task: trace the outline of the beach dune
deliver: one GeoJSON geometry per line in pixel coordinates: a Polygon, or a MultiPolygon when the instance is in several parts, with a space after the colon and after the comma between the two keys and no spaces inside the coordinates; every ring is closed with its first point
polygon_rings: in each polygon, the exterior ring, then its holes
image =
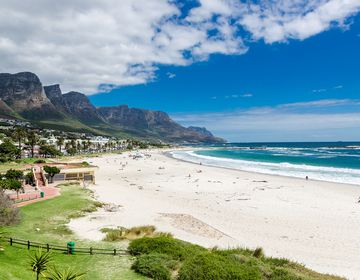
{"type": "Polygon", "coordinates": [[[116,206],[112,212],[102,209],[85,217],[70,221],[70,228],[82,237],[97,240],[104,236],[99,230],[104,227],[154,225],[161,231],[170,232],[178,238],[208,247],[230,247],[239,246],[253,248],[261,246],[267,255],[277,257],[285,257],[303,264],[319,272],[335,274],[352,279],[360,279],[360,205],[358,201],[360,194],[360,186],[333,183],[269,175],[212,167],[180,161],[166,156],[163,151],[154,150],[145,152],[150,155],[133,159],[134,152],[90,158],[86,160],[98,166],[96,185],[91,187],[99,200],[116,206]]]}

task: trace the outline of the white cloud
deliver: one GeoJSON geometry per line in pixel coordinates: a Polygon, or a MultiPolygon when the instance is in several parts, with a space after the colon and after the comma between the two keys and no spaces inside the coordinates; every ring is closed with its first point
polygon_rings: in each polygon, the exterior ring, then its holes
{"type": "Polygon", "coordinates": [[[172,79],[176,77],[176,74],[174,73],[168,72],[167,75],[169,79],[172,79]]]}
{"type": "Polygon", "coordinates": [[[333,24],[343,25],[347,18],[360,10],[360,0],[306,0],[255,1],[251,4],[235,0],[200,0],[200,5],[183,16],[176,2],[168,0],[104,0],[64,0],[60,1],[52,0],[23,1],[18,0],[0,0],[0,72],[17,72],[26,70],[37,73],[45,84],[61,83],[64,90],[76,90],[94,94],[98,89],[105,91],[118,86],[145,83],[154,79],[159,65],[188,65],[196,61],[205,60],[213,53],[240,55],[248,50],[244,39],[238,30],[246,29],[254,40],[263,39],[269,43],[291,39],[303,39],[328,29],[333,24]]]}
{"type": "Polygon", "coordinates": [[[246,94],[242,94],[241,97],[246,98],[253,97],[253,94],[249,93],[244,93],[246,94]]]}
{"type": "Polygon", "coordinates": [[[245,27],[252,35],[255,40],[263,39],[268,43],[286,41],[289,39],[298,39],[302,40],[328,29],[335,24],[342,27],[346,27],[345,21],[348,17],[357,13],[360,9],[360,0],[280,0],[278,1],[260,1],[260,4],[249,4],[249,13],[247,13],[239,19],[239,23],[245,27]]]}
{"type": "Polygon", "coordinates": [[[320,93],[325,92],[328,90],[326,89],[313,89],[312,92],[315,93],[320,93]]]}

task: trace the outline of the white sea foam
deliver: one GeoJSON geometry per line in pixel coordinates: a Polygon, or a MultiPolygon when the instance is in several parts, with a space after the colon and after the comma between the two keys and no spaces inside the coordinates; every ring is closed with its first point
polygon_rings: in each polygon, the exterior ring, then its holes
{"type": "Polygon", "coordinates": [[[280,163],[274,163],[255,161],[251,161],[236,159],[222,158],[196,154],[194,151],[174,151],[170,153],[174,158],[186,161],[212,166],[222,167],[246,171],[262,173],[267,174],[287,176],[302,178],[307,176],[311,179],[333,182],[355,184],[360,185],[360,170],[347,168],[338,168],[298,164],[291,164],[286,162],[280,163]]]}

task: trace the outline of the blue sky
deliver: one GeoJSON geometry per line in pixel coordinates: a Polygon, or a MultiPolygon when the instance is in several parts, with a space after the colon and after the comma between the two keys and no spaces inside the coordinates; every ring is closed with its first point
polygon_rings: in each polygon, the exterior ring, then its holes
{"type": "MultiPolygon", "coordinates": [[[[121,104],[149,109],[166,111],[174,118],[184,125],[205,125],[219,135],[225,137],[231,141],[333,141],[360,140],[360,120],[356,118],[354,126],[348,125],[353,123],[347,118],[340,127],[328,125],[328,115],[343,117],[342,113],[360,113],[360,15],[351,19],[351,24],[347,29],[335,28],[304,40],[291,40],[286,42],[267,44],[262,41],[250,43],[248,52],[242,55],[212,55],[209,60],[182,67],[160,67],[154,80],[144,85],[121,87],[110,92],[91,96],[91,100],[98,106],[109,106],[121,104]],[[225,116],[239,117],[239,121],[249,121],[242,118],[249,110],[260,107],[270,107],[275,110],[278,105],[301,102],[305,105],[294,109],[301,122],[302,115],[311,112],[321,122],[314,128],[309,123],[309,129],[303,128],[297,132],[293,130],[294,120],[286,124],[281,131],[274,129],[267,130],[271,124],[266,123],[265,127],[255,123],[253,129],[245,128],[237,130],[236,125],[219,122],[221,127],[216,124],[217,120],[214,116],[221,118],[225,116]],[[314,106],[312,101],[323,101],[322,106],[314,106]],[[329,106],[328,100],[338,101],[329,106]]],[[[279,113],[276,109],[272,114],[274,116],[279,113]]],[[[265,115],[256,118],[269,118],[265,115]]],[[[244,125],[239,123],[239,128],[244,125]]]]}
{"type": "Polygon", "coordinates": [[[125,104],[135,107],[166,111],[181,124],[205,126],[217,135],[224,137],[231,141],[315,141],[360,140],[359,76],[360,58],[360,0],[120,0],[97,0],[29,1],[13,0],[3,1],[0,11],[0,72],[14,73],[28,70],[37,74],[44,85],[59,84],[63,92],[78,91],[87,94],[97,106],[109,106],[125,104]]]}

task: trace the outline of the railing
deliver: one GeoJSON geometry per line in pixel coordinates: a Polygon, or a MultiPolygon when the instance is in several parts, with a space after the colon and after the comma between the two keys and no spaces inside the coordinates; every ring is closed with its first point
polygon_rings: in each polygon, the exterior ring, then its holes
{"type": "Polygon", "coordinates": [[[106,249],[89,247],[89,248],[74,247],[68,246],[63,246],[46,243],[42,243],[26,240],[9,237],[3,237],[2,239],[6,240],[11,246],[18,245],[26,247],[29,251],[33,247],[38,248],[42,248],[48,251],[52,250],[53,251],[58,251],[69,254],[85,254],[96,255],[94,254],[110,255],[117,256],[115,255],[123,256],[128,255],[127,250],[121,249],[106,249]]]}
{"type": "Polygon", "coordinates": [[[44,171],[43,167],[40,167],[40,172],[42,179],[44,183],[44,186],[48,186],[48,181],[45,175],[45,171],[44,171]]]}
{"type": "Polygon", "coordinates": [[[36,173],[35,168],[30,169],[32,170],[32,175],[33,173],[34,182],[37,190],[39,187],[39,183],[37,178],[36,177],[36,173]]]}

